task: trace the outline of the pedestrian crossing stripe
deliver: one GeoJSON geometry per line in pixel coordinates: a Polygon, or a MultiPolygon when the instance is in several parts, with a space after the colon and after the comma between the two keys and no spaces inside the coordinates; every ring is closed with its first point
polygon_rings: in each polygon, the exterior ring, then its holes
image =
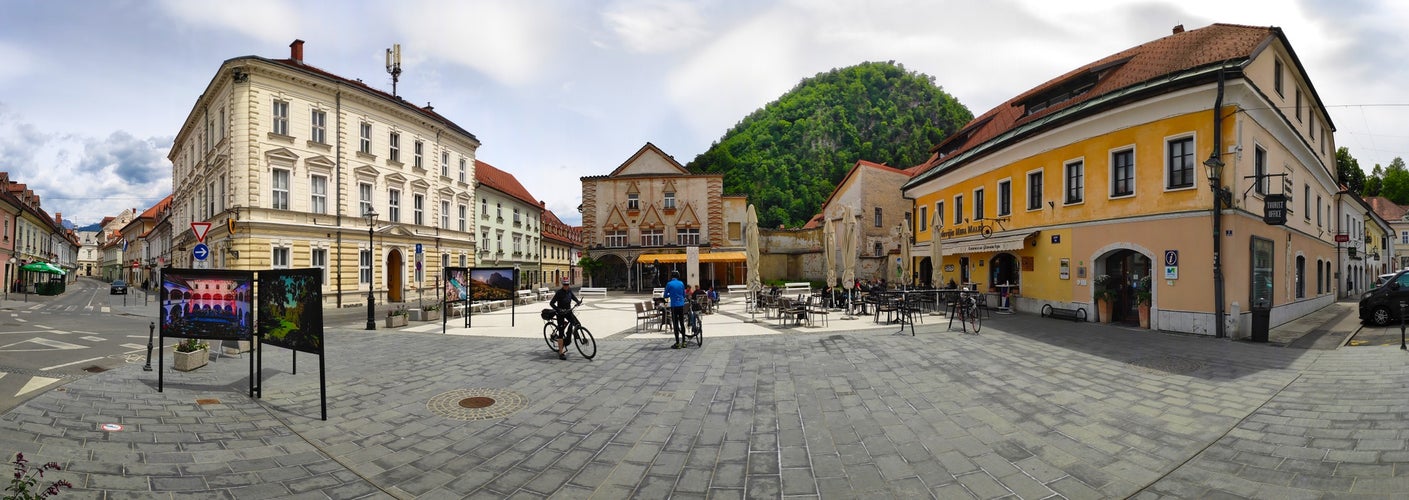
{"type": "MultiPolygon", "coordinates": [[[[43,388],[62,379],[49,377],[35,376],[31,376],[29,380],[14,394],[15,398],[43,388]]],[[[0,372],[0,379],[3,379],[8,374],[4,372],[0,372]]]]}

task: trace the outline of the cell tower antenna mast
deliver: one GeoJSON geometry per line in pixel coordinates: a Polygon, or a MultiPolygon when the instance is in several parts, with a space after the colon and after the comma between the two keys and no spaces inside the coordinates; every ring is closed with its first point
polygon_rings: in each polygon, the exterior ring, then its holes
{"type": "Polygon", "coordinates": [[[393,88],[392,96],[397,97],[396,87],[401,73],[401,53],[399,44],[394,44],[393,47],[386,50],[386,70],[392,76],[393,88]]]}

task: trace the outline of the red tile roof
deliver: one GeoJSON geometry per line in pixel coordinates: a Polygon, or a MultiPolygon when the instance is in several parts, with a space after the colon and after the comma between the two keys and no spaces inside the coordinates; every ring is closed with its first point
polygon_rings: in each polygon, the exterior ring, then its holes
{"type": "Polygon", "coordinates": [[[938,173],[927,171],[955,157],[997,139],[1015,139],[1003,136],[1027,124],[1046,125],[1041,122],[1061,111],[1136,85],[1174,76],[1182,72],[1248,58],[1263,48],[1274,36],[1284,38],[1279,28],[1221,24],[1214,24],[1203,28],[1172,34],[1108,56],[1064,74],[1017,96],[977,117],[932,149],[931,159],[914,169],[928,177],[938,173]],[[1046,98],[1064,90],[1079,92],[1063,100],[1046,98]],[[1045,103],[1045,107],[1028,115],[1028,107],[1037,107],[1045,103]],[[1090,89],[1080,92],[1087,84],[1090,89]]]}
{"type": "Polygon", "coordinates": [[[524,188],[514,176],[477,159],[475,163],[475,178],[482,185],[506,194],[533,206],[540,206],[539,202],[524,188]]]}
{"type": "Polygon", "coordinates": [[[1405,214],[1409,212],[1409,207],[1399,205],[1388,199],[1380,196],[1363,198],[1370,208],[1387,222],[1394,222],[1402,220],[1405,214]]]}

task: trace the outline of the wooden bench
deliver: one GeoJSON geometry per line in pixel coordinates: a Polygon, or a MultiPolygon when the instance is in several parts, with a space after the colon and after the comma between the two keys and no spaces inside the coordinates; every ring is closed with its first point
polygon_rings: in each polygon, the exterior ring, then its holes
{"type": "Polygon", "coordinates": [[[1046,304],[1041,308],[1040,317],[1049,317],[1057,319],[1068,319],[1079,322],[1087,321],[1087,313],[1084,308],[1064,308],[1054,307],[1050,304],[1046,304]]]}
{"type": "Polygon", "coordinates": [[[588,295],[605,297],[607,294],[607,289],[604,287],[581,287],[576,295],[582,296],[586,296],[588,295]]]}

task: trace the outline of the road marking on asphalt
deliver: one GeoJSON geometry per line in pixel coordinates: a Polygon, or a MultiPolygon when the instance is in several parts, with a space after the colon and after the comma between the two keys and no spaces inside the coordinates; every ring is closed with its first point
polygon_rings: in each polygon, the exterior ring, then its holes
{"type": "Polygon", "coordinates": [[[72,362],[39,369],[42,371],[46,371],[64,367],[72,365],[96,361],[104,359],[103,357],[98,357],[85,360],[77,361],[72,362]]]}
{"type": "Polygon", "coordinates": [[[94,342],[100,342],[105,340],[104,338],[95,336],[86,336],[84,337],[80,337],[80,339],[89,341],[94,342]]]}
{"type": "Polygon", "coordinates": [[[72,344],[56,340],[40,338],[34,338],[9,344],[4,346],[0,346],[0,351],[7,352],[27,352],[40,351],[81,349],[88,348],[85,346],[72,344]],[[47,347],[43,349],[18,349],[13,347],[25,343],[32,343],[47,347]]]}
{"type": "Polygon", "coordinates": [[[132,349],[140,350],[145,349],[144,345],[128,343],[121,344],[118,346],[132,349]]]}
{"type": "Polygon", "coordinates": [[[42,388],[52,383],[61,380],[57,378],[53,378],[37,376],[33,376],[15,395],[17,397],[42,388]]]}

